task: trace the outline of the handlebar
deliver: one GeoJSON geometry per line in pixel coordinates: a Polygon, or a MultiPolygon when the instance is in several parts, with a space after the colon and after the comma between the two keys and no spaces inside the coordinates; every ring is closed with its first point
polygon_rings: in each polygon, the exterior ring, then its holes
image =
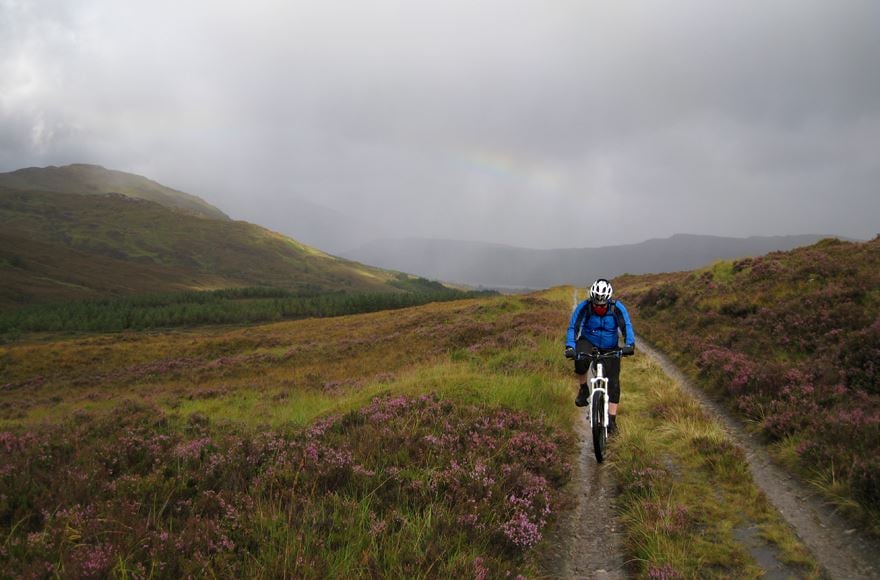
{"type": "Polygon", "coordinates": [[[577,360],[590,360],[597,361],[603,359],[619,358],[634,355],[634,347],[624,347],[603,353],[601,353],[595,349],[590,352],[576,352],[574,359],[577,360]]]}

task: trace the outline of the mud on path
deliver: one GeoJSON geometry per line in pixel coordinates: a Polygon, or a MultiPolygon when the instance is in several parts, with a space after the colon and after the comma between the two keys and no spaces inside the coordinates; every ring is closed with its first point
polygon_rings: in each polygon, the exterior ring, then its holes
{"type": "Polygon", "coordinates": [[[679,383],[685,392],[700,402],[707,411],[718,418],[727,434],[744,449],[754,481],[784,518],[794,529],[797,535],[818,561],[828,576],[834,579],[880,578],[880,541],[869,537],[839,515],[814,491],[773,464],[767,452],[757,438],[747,432],[729,412],[690,382],[668,358],[645,342],[640,335],[637,341],[638,349],[652,357],[669,377],[679,383]]]}
{"type": "MultiPolygon", "coordinates": [[[[627,578],[623,553],[623,529],[614,506],[616,483],[609,465],[597,464],[592,447],[585,409],[576,429],[579,442],[579,451],[573,473],[569,499],[574,505],[561,516],[555,531],[556,536],[550,541],[555,546],[548,555],[552,560],[544,569],[553,578],[604,580],[627,578]]],[[[608,444],[613,447],[613,440],[608,444]]]]}

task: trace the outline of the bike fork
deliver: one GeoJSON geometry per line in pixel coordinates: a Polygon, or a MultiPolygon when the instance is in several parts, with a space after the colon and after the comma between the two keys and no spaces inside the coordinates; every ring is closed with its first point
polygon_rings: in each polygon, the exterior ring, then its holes
{"type": "Polygon", "coordinates": [[[606,438],[608,434],[609,415],[608,404],[608,400],[607,393],[603,390],[603,428],[605,432],[606,438]]]}

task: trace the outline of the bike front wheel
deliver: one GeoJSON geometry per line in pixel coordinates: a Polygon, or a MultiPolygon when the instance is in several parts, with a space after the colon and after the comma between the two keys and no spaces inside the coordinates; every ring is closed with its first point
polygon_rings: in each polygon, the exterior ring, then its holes
{"type": "Polygon", "coordinates": [[[598,463],[602,463],[606,455],[607,437],[607,431],[605,423],[605,395],[602,391],[593,392],[591,404],[591,420],[594,452],[598,463]]]}

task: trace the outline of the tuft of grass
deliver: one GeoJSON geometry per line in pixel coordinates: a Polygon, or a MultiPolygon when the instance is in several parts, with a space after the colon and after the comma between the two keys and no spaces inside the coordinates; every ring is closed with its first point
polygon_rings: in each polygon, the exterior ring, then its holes
{"type": "Polygon", "coordinates": [[[719,284],[724,284],[729,282],[734,279],[736,273],[733,266],[733,261],[728,260],[724,260],[713,263],[709,271],[712,273],[712,277],[715,282],[719,284]]]}

